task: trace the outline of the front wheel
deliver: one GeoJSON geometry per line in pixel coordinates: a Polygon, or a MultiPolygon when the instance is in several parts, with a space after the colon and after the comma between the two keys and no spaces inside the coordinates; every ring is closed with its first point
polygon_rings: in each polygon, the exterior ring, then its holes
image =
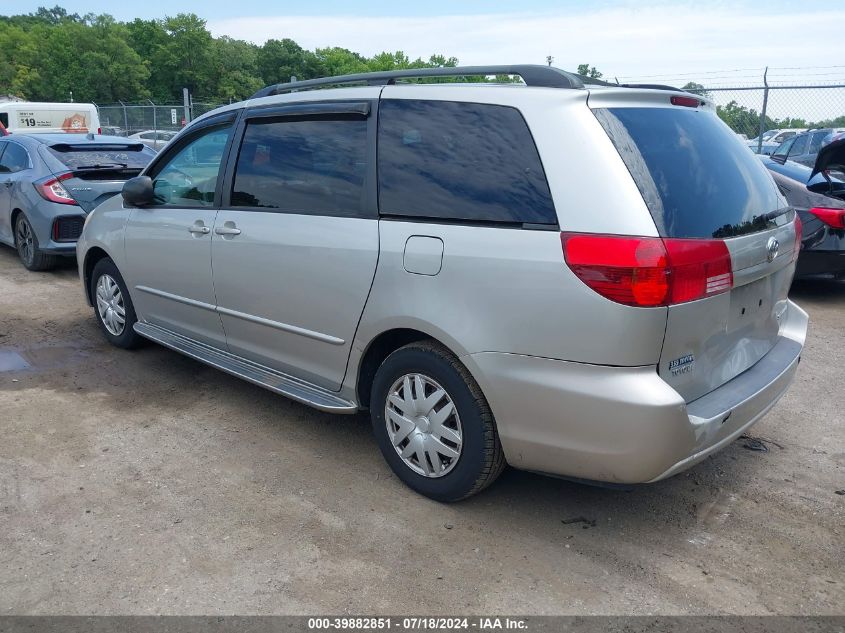
{"type": "Polygon", "coordinates": [[[377,371],[372,387],[370,407],[374,433],[385,459],[399,478],[415,491],[438,501],[454,502],[476,494],[494,481],[505,467],[504,456],[489,406],[478,385],[460,361],[444,347],[434,342],[419,342],[404,346],[388,356],[377,371]]]}
{"type": "Polygon", "coordinates": [[[108,258],[104,258],[95,265],[91,278],[91,285],[90,292],[94,305],[95,316],[99,326],[108,341],[115,346],[127,349],[138,347],[144,339],[135,332],[133,327],[137,320],[132,302],[124,281],[113,261],[108,258]]]}

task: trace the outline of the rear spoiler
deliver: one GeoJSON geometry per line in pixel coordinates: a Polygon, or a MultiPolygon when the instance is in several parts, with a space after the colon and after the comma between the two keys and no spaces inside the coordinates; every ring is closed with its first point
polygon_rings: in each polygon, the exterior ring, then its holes
{"type": "Polygon", "coordinates": [[[108,143],[99,144],[95,143],[76,144],[66,143],[60,143],[49,146],[52,149],[59,152],[84,151],[142,151],[145,146],[141,143],[128,143],[124,144],[108,143]]]}

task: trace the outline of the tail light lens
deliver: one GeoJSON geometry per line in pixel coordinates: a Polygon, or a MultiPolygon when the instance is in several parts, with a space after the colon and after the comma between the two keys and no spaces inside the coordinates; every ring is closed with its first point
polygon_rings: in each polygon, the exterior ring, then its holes
{"type": "Polygon", "coordinates": [[[49,201],[61,204],[65,204],[76,205],[77,203],[67,190],[62,184],[63,181],[73,177],[72,172],[67,172],[62,174],[37,181],[33,183],[36,190],[42,197],[49,201]]]}
{"type": "Polygon", "coordinates": [[[693,97],[679,96],[673,96],[669,99],[672,105],[689,107],[697,107],[703,104],[701,100],[693,97]]]}
{"type": "Polygon", "coordinates": [[[97,128],[97,133],[98,135],[102,135],[102,128],[100,127],[97,128]]]}
{"type": "Polygon", "coordinates": [[[832,228],[841,229],[845,229],[845,209],[839,208],[810,208],[809,212],[823,222],[832,228]]]}
{"type": "Polygon", "coordinates": [[[732,266],[729,252],[723,240],[710,240],[615,236],[588,234],[561,233],[564,258],[570,269],[588,286],[603,296],[618,303],[640,307],[664,306],[692,301],[728,291],[733,285],[732,266]]]}

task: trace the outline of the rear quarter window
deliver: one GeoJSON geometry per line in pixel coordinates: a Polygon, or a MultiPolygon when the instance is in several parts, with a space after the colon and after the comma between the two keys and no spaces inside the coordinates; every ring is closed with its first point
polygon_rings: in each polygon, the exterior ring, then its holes
{"type": "Polygon", "coordinates": [[[787,222],[789,208],[784,206],[773,180],[759,160],[718,117],[710,112],[686,108],[632,108],[594,109],[596,116],[617,149],[639,189],[661,236],[679,238],[725,238],[763,230],[787,222]]]}
{"type": "Polygon", "coordinates": [[[511,107],[482,104],[418,100],[384,100],[379,105],[378,157],[380,214],[387,215],[499,223],[524,223],[556,225],[557,219],[543,167],[528,127],[519,111],[511,107]]]}

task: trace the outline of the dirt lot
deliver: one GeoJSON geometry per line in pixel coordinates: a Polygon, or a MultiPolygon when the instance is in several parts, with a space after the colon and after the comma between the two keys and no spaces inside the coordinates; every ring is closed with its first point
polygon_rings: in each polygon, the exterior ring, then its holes
{"type": "Polygon", "coordinates": [[[367,418],[324,415],[154,345],[132,353],[107,347],[83,299],[74,267],[44,274],[29,273],[19,265],[11,249],[0,249],[0,613],[35,614],[417,613],[612,614],[634,613],[845,614],[845,497],[834,493],[845,488],[845,433],[843,359],[845,341],[845,284],[819,283],[797,285],[793,295],[811,315],[811,333],[796,383],[786,397],[752,432],[766,441],[768,453],[744,449],[742,440],[680,477],[627,492],[600,489],[510,470],[486,493],[458,505],[444,506],[413,494],[392,476],[372,440],[367,418]],[[11,369],[22,357],[31,367],[11,369]]]}

